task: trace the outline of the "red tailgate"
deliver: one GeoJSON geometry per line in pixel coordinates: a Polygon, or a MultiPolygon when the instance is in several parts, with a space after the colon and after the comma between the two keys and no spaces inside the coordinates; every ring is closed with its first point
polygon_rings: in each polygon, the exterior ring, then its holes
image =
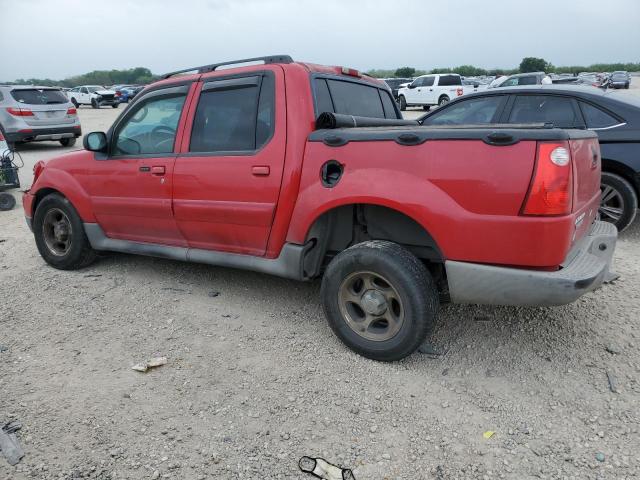
{"type": "Polygon", "coordinates": [[[573,211],[576,215],[576,240],[584,236],[587,232],[597,213],[600,197],[601,161],[599,144],[596,138],[569,140],[574,171],[574,199],[573,211]]]}

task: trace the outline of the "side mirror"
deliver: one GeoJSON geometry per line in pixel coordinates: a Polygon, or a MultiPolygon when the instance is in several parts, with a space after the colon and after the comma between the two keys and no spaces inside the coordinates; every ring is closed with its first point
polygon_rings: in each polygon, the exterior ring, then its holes
{"type": "Polygon", "coordinates": [[[478,82],[474,82],[473,85],[474,88],[478,88],[480,84],[478,82]]]}
{"type": "Polygon", "coordinates": [[[409,89],[413,89],[417,87],[412,83],[407,86],[409,89]]]}
{"type": "Polygon", "coordinates": [[[83,137],[83,145],[85,149],[89,151],[100,152],[105,152],[107,147],[107,138],[105,132],[92,132],[83,137]]]}

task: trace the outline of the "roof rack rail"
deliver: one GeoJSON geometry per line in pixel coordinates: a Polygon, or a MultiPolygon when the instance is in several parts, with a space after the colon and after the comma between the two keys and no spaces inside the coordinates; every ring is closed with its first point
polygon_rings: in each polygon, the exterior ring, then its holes
{"type": "Polygon", "coordinates": [[[214,71],[219,67],[223,66],[261,61],[265,64],[284,63],[286,64],[294,62],[290,55],[273,55],[271,56],[257,57],[224,62],[189,68],[168,73],[161,76],[161,78],[166,79],[181,73],[185,73],[193,71],[197,71],[197,73],[206,73],[214,71]]]}

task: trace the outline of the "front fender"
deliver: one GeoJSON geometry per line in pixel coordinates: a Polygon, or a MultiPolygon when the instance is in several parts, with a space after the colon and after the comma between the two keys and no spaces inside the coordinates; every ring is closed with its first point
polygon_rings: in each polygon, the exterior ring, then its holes
{"type": "MultiPolygon", "coordinates": [[[[48,166],[46,167],[32,187],[29,193],[35,196],[44,190],[54,190],[59,192],[67,198],[73,205],[84,222],[96,222],[91,203],[90,197],[80,183],[72,174],[67,171],[48,166]]],[[[31,211],[31,217],[36,212],[31,211]]]]}

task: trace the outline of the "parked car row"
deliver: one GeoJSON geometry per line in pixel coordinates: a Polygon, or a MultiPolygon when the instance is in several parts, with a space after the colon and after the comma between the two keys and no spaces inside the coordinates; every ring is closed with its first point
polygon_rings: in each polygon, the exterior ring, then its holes
{"type": "MultiPolygon", "coordinates": [[[[476,125],[499,124],[544,124],[550,127],[585,129],[593,130],[598,134],[601,153],[602,175],[601,185],[602,195],[599,213],[601,219],[614,225],[621,231],[628,227],[636,216],[640,190],[640,101],[633,97],[614,95],[598,89],[589,89],[577,86],[532,85],[507,88],[493,88],[479,93],[467,95],[423,117],[420,121],[423,125],[451,125],[472,124],[476,125]]],[[[594,164],[599,160],[594,155],[594,164]]]]}
{"type": "Polygon", "coordinates": [[[394,97],[400,105],[402,110],[409,106],[422,106],[425,110],[429,110],[431,106],[445,104],[453,98],[488,88],[497,88],[518,86],[562,84],[587,85],[605,88],[629,88],[632,76],[627,72],[619,71],[611,73],[597,73],[583,72],[576,76],[569,74],[561,74],[538,72],[522,73],[492,78],[488,77],[463,77],[456,73],[424,75],[413,79],[401,78],[391,78],[383,79],[391,89],[394,97]],[[439,87],[462,86],[462,90],[456,89],[448,89],[444,90],[439,87]]]}

